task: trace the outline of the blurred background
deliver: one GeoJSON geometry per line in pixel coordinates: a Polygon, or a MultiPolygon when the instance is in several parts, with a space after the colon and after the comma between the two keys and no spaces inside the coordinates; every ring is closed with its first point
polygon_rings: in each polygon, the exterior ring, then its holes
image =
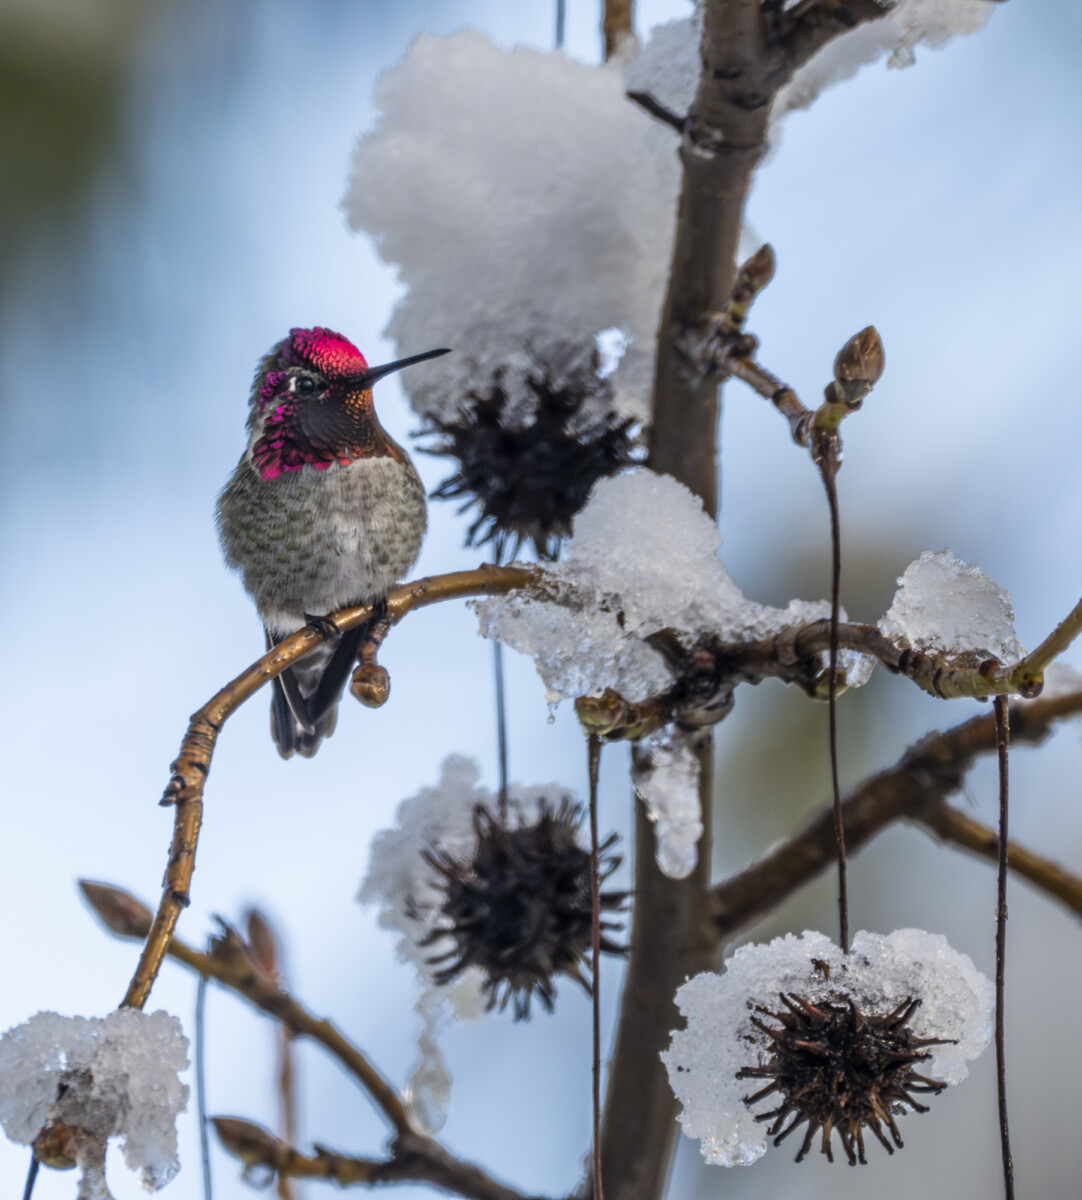
{"type": "MultiPolygon", "coordinates": [[[[102,933],[74,889],[79,876],[114,882],[156,903],[172,817],[156,805],[190,713],[263,650],[256,612],[221,562],[212,521],[214,498],[241,451],[247,392],[257,358],[293,325],[325,324],[345,332],[375,362],[394,356],[380,335],[397,294],[395,279],[338,211],[353,142],[373,122],[372,85],[418,34],[475,26],[503,44],[552,45],[553,3],[459,0],[0,0],[0,414],[7,451],[0,479],[3,825],[0,841],[0,1030],[44,1009],[100,1016],[121,1001],[137,950],[102,933]]],[[[1078,599],[1082,585],[1078,303],[1082,14],[1066,0],[998,6],[985,33],[918,56],[911,71],[873,65],[785,121],[780,146],[760,171],[747,216],[756,236],[774,244],[780,269],[753,312],[764,362],[813,401],[846,337],[874,321],[886,344],[887,375],[847,431],[841,490],[847,610],[858,620],[881,616],[904,566],[922,550],[949,547],[1013,592],[1021,642],[1032,648],[1078,599]]],[[[375,713],[344,701],[337,733],[314,760],[280,761],[268,735],[267,701],[259,696],[229,723],[215,758],[192,897],[179,932],[193,944],[252,902],[264,907],[285,937],[289,981],[310,1009],[336,1019],[401,1084],[416,1059],[413,974],[394,961],[393,942],[354,901],[372,837],[453,751],[473,755],[496,784],[490,650],[465,607],[445,605],[410,617],[381,655],[395,682],[392,703],[375,713]]],[[[442,1039],[456,1082],[446,1143],[522,1189],[556,1195],[576,1186],[588,1141],[589,1005],[565,983],[558,1012],[519,1026],[499,1016],[452,1029],[442,1039]]],[[[1079,1194],[1078,1075],[1070,1007],[1082,986],[1082,932],[1060,908],[1017,883],[1010,894],[1008,1046],[1015,1158],[1020,1190],[1052,1200],[1079,1194]]],[[[856,1171],[774,1150],[752,1168],[705,1168],[695,1143],[681,1142],[671,1194],[744,1198],[996,1195],[1000,1186],[992,1052],[965,1082],[904,1123],[905,1152],[856,1171]]],[[[769,405],[735,385],[724,395],[722,529],[727,567],[749,595],[771,604],[828,592],[827,514],[815,473],[769,405]]],[[[796,827],[827,798],[826,709],[777,684],[744,691],[718,734],[717,871],[734,870],[796,827]]],[[[935,929],[993,973],[993,870],[899,827],[862,852],[851,868],[854,927],[935,929]]],[[[1013,830],[1019,839],[1082,870],[1081,745],[1071,726],[1043,749],[1013,756],[1013,830]]],[[[893,762],[921,733],[966,719],[978,706],[937,702],[881,672],[840,707],[845,784],[893,762]]],[[[272,1024],[213,988],[208,999],[209,1111],[275,1124],[272,1024]]],[[[586,788],[583,742],[567,705],[551,724],[531,662],[508,655],[512,778],[586,788]]],[[[373,1154],[384,1130],[365,1099],[320,1052],[300,1044],[301,1142],[373,1154]]],[[[482,556],[461,547],[466,521],[435,503],[419,574],[473,566],[482,556]]],[[[751,936],[834,926],[833,879],[794,896],[751,936]]],[[[602,825],[628,828],[627,752],[612,748],[603,758],[602,825]]],[[[567,52],[592,62],[600,57],[598,4],[568,0],[567,52]]],[[[151,999],[192,1026],[194,979],[167,964],[151,999]]],[[[166,1195],[200,1196],[196,1125],[190,1114],[181,1127],[182,1172],[166,1195]]],[[[417,427],[393,379],[381,385],[380,416],[400,442],[417,427]]],[[[992,821],[995,784],[991,762],[974,772],[961,802],[992,821]]],[[[1,1141],[0,1189],[20,1195],[29,1152],[1,1141]]],[[[638,29],[688,14],[685,0],[638,0],[638,29]]],[[[233,1161],[213,1151],[217,1197],[248,1195],[233,1161]]],[[[39,1200],[74,1195],[74,1176],[42,1172],[39,1200]]],[[[114,1151],[109,1180],[120,1200],[141,1193],[114,1151]]],[[[610,1031],[620,970],[609,963],[602,985],[610,1031]]],[[[449,472],[443,460],[418,459],[430,489],[449,472]]]]}

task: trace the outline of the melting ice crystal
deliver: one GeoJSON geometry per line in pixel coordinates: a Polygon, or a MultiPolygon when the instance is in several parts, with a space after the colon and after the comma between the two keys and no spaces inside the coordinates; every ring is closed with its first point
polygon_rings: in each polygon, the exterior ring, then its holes
{"type": "Polygon", "coordinates": [[[187,1043],[176,1018],[162,1011],[149,1014],[125,1007],[102,1018],[67,1017],[45,1011],[0,1036],[0,1122],[11,1140],[29,1145],[49,1121],[82,1131],[75,1139],[76,1159],[84,1174],[80,1197],[108,1196],[103,1173],[105,1144],[110,1137],[123,1136],[123,1154],[130,1168],[140,1171],[143,1186],[152,1191],[165,1185],[178,1171],[175,1118],[185,1108],[189,1089],[176,1076],[188,1066],[187,1043]]]}

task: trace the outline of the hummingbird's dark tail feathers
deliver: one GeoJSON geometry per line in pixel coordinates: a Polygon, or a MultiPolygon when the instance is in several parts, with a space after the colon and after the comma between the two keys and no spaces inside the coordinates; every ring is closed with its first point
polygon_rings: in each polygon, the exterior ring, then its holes
{"type": "Polygon", "coordinates": [[[287,759],[297,753],[304,757],[313,757],[323,739],[333,733],[337,718],[337,705],[333,706],[314,730],[310,730],[297,719],[291,708],[280,678],[274,678],[271,711],[271,732],[281,758],[287,759]]]}
{"type": "MultiPolygon", "coordinates": [[[[305,658],[274,679],[271,710],[271,731],[280,755],[288,760],[295,752],[304,757],[313,757],[323,739],[331,735],[336,727],[338,701],[354,662],[363,631],[363,626],[330,639],[305,658]]],[[[281,640],[267,632],[267,644],[270,649],[281,640]]]]}

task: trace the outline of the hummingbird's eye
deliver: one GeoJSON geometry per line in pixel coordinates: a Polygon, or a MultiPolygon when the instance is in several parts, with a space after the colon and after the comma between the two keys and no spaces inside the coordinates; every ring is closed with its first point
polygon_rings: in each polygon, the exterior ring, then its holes
{"type": "Polygon", "coordinates": [[[315,382],[310,377],[302,376],[296,380],[295,389],[297,393],[305,395],[313,393],[316,389],[315,382]]]}

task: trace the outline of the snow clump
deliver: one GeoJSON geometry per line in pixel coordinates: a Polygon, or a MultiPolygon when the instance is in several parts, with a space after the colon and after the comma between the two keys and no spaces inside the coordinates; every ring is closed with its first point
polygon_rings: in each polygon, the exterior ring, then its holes
{"type": "Polygon", "coordinates": [[[977,970],[969,957],[951,948],[943,936],[910,928],[883,935],[861,931],[855,935],[849,956],[824,935],[813,931],[777,938],[768,945],[745,945],[726,961],[723,974],[700,973],[677,990],[676,1000],[688,1026],[673,1033],[670,1049],[662,1054],[674,1092],[684,1107],[680,1119],[684,1134],[700,1140],[701,1153],[708,1163],[727,1166],[751,1164],[766,1151],[768,1132],[743,1099],[750,1086],[736,1075],[743,1068],[766,1065],[773,1047],[770,1039],[751,1022],[763,1006],[777,1003],[779,993],[796,995],[812,1003],[854,1004],[865,1013],[888,1014],[912,998],[921,1002],[908,1025],[915,1037],[951,1039],[945,1044],[926,1046],[929,1056],[919,1070],[948,1085],[966,1079],[969,1062],[980,1055],[992,1039],[994,992],[991,982],[977,970]]]}
{"type": "Polygon", "coordinates": [[[1015,635],[1013,606],[1009,592],[991,581],[978,566],[967,564],[948,549],[938,553],[926,551],[906,568],[890,608],[877,625],[882,634],[897,645],[934,656],[946,655],[971,667],[993,657],[1010,666],[1026,655],[1015,635]]]}
{"type": "Polygon", "coordinates": [[[394,264],[406,289],[386,331],[402,355],[433,345],[450,345],[456,352],[433,367],[423,363],[401,377],[417,413],[452,420],[464,402],[496,381],[510,397],[510,416],[528,424],[537,397],[527,381],[538,372],[552,382],[597,367],[598,336],[631,339],[611,378],[618,412],[638,420],[646,419],[653,374],[653,349],[675,222],[679,170],[672,134],[626,99],[620,67],[584,65],[558,53],[500,48],[477,32],[464,31],[445,38],[422,36],[377,88],[378,124],[358,144],[344,206],[351,227],[371,234],[384,261],[394,264]]]}
{"type": "MultiPolygon", "coordinates": [[[[746,599],[718,556],[721,536],[697,497],[675,479],[641,468],[599,481],[576,519],[561,562],[545,569],[542,591],[512,593],[475,602],[482,634],[532,656],[553,704],[569,697],[600,694],[610,687],[632,703],[667,690],[675,681],[664,659],[645,639],[664,630],[672,630],[685,648],[710,635],[726,642],[766,637],[783,627],[829,617],[830,602],[793,601],[787,609],[771,608],[746,599]]],[[[865,681],[873,663],[865,657],[844,651],[840,659],[852,687],[865,681]]]]}
{"type": "Polygon", "coordinates": [[[154,1192],[170,1181],[178,1171],[175,1119],[185,1109],[189,1090],[176,1076],[188,1066],[188,1042],[176,1018],[163,1011],[147,1014],[132,1008],[122,1008],[103,1018],[68,1017],[45,1011],[0,1036],[0,1122],[10,1140],[30,1146],[47,1125],[62,1127],[66,1136],[64,1146],[84,1173],[78,1194],[81,1200],[110,1196],[104,1177],[105,1146],[110,1137],[123,1136],[123,1153],[129,1168],[140,1172],[143,1187],[154,1192]]]}

